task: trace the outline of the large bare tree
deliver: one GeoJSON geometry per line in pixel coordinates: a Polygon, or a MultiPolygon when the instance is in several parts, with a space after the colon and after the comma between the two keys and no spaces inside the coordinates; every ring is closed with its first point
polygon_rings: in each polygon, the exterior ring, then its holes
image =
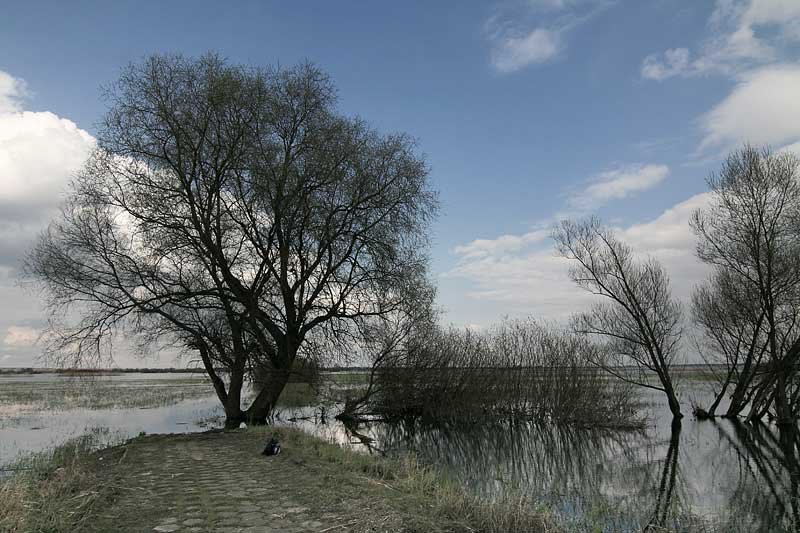
{"type": "Polygon", "coordinates": [[[697,253],[699,258],[713,268],[713,276],[695,292],[694,313],[710,349],[708,353],[714,361],[725,363],[721,389],[714,407],[730,385],[733,389],[727,415],[736,416],[748,407],[748,420],[760,419],[767,413],[773,413],[780,423],[789,424],[798,414],[800,388],[796,384],[797,366],[800,361],[800,160],[791,154],[746,146],[728,156],[719,172],[710,176],[711,201],[709,206],[695,212],[691,224],[698,237],[697,253]]]}
{"type": "Polygon", "coordinates": [[[74,181],[60,218],[55,219],[29,254],[26,272],[43,286],[53,321],[51,352],[80,358],[100,354],[113,332],[123,331],[152,346],[174,345],[197,354],[214,385],[229,423],[263,422],[274,407],[298,356],[356,330],[357,321],[397,312],[427,280],[427,228],[437,209],[436,195],[429,186],[427,165],[408,135],[380,135],[361,120],[338,114],[334,87],[328,77],[313,65],[301,64],[293,68],[254,68],[230,64],[213,54],[196,59],[173,56],[154,56],[125,68],[119,80],[108,89],[109,108],[98,134],[97,150],[74,181]],[[243,388],[250,370],[257,365],[268,370],[251,405],[243,409],[243,388]]]}
{"type": "Polygon", "coordinates": [[[575,283],[589,292],[602,297],[606,301],[594,305],[589,311],[576,315],[574,322],[577,331],[605,339],[610,362],[602,362],[602,367],[610,373],[630,383],[664,392],[674,418],[679,420],[682,416],[670,369],[679,356],[679,345],[682,333],[682,311],[680,303],[672,297],[667,274],[661,265],[653,258],[642,260],[636,258],[631,249],[595,218],[581,222],[563,221],[554,234],[557,252],[574,262],[569,274],[575,283]],[[653,372],[659,381],[655,384],[649,378],[653,372]],[[627,366],[633,366],[633,373],[629,370],[627,366]]]}

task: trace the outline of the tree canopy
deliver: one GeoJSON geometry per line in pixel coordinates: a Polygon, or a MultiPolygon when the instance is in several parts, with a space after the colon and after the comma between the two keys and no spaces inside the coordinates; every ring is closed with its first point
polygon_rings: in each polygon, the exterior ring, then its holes
{"type": "Polygon", "coordinates": [[[409,135],[378,133],[362,120],[336,112],[336,93],[330,78],[310,63],[288,68],[255,68],[230,64],[213,54],[196,59],[174,56],[153,56],[127,67],[107,92],[109,109],[100,128],[96,150],[74,181],[60,216],[54,220],[29,254],[25,271],[43,286],[53,322],[51,352],[78,358],[107,353],[105,340],[115,331],[125,330],[147,345],[172,344],[199,354],[231,421],[264,419],[274,405],[296,358],[305,350],[352,334],[358,321],[399,312],[423,301],[432,290],[427,280],[428,228],[437,211],[437,194],[430,188],[427,165],[409,135]],[[247,411],[240,411],[242,383],[249,370],[257,366],[268,368],[273,379],[264,385],[247,411]],[[227,380],[216,371],[225,368],[227,380]]]}

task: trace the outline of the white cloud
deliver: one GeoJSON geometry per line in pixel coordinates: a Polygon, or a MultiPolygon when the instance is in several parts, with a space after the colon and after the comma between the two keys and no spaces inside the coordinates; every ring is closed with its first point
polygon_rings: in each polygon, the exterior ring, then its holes
{"type": "Polygon", "coordinates": [[[650,54],[643,60],[641,74],[644,79],[662,80],[675,76],[688,76],[716,72],[726,74],[733,74],[766,63],[775,61],[781,54],[781,46],[784,42],[800,40],[800,3],[796,0],[718,0],[709,22],[710,35],[691,61],[688,48],[672,48],[661,54],[650,54]]]}
{"type": "Polygon", "coordinates": [[[69,178],[84,162],[93,144],[93,138],[85,131],[80,129],[71,121],[61,118],[50,112],[25,112],[0,113],[0,173],[5,177],[0,182],[0,202],[20,204],[51,205],[58,200],[58,194],[67,183],[69,178]]]}
{"type": "Polygon", "coordinates": [[[777,25],[782,30],[784,38],[791,39],[800,39],[800,34],[796,33],[800,26],[800,3],[795,0],[752,0],[747,7],[742,17],[742,25],[745,27],[751,27],[761,25],[777,25]]]}
{"type": "Polygon", "coordinates": [[[792,153],[799,157],[800,157],[800,141],[781,147],[779,151],[792,153]]]}
{"type": "Polygon", "coordinates": [[[634,165],[601,173],[591,184],[582,191],[572,195],[569,199],[570,207],[582,211],[591,210],[612,200],[627,198],[637,193],[651,188],[662,182],[669,173],[669,168],[665,165],[634,165]]]}
{"type": "Polygon", "coordinates": [[[7,328],[5,337],[3,339],[3,344],[12,348],[28,348],[34,345],[39,336],[39,332],[36,329],[24,326],[11,326],[7,328]]]}
{"type": "Polygon", "coordinates": [[[21,109],[22,99],[26,96],[27,92],[25,82],[12,76],[6,72],[0,71],[0,114],[18,111],[21,109]]]}
{"type": "Polygon", "coordinates": [[[0,265],[16,266],[21,252],[42,228],[57,206],[62,192],[73,174],[83,163],[94,144],[93,137],[70,121],[49,112],[31,112],[21,110],[19,97],[25,84],[0,70],[0,265]]]}
{"type": "Polygon", "coordinates": [[[705,135],[700,148],[714,147],[727,148],[745,142],[757,144],[783,144],[800,140],[800,69],[799,65],[775,65],[756,70],[743,75],[732,92],[701,119],[705,135]]]}
{"type": "Polygon", "coordinates": [[[0,70],[0,303],[0,334],[0,347],[6,348],[2,363],[30,366],[36,354],[33,345],[38,336],[37,329],[19,324],[37,324],[42,322],[41,305],[38,298],[15,285],[15,272],[25,251],[56,210],[61,194],[74,172],[80,168],[94,144],[92,136],[72,122],[49,112],[31,112],[23,109],[27,93],[24,82],[0,70]]]}
{"type": "Polygon", "coordinates": [[[519,251],[529,245],[541,242],[547,239],[549,235],[549,230],[536,230],[522,235],[503,235],[494,239],[476,239],[467,244],[455,247],[453,251],[460,256],[467,258],[472,258],[481,257],[519,251]]]}
{"type": "Polygon", "coordinates": [[[675,49],[669,49],[664,52],[664,58],[662,61],[656,53],[646,57],[643,63],[641,73],[644,78],[656,80],[662,80],[684,72],[689,66],[689,59],[690,53],[687,48],[677,48],[675,49]]]}
{"type": "MultiPolygon", "coordinates": [[[[458,257],[458,265],[443,275],[445,279],[466,281],[469,285],[465,292],[468,298],[479,301],[501,303],[506,313],[529,314],[547,319],[560,320],[586,306],[592,297],[576,287],[567,277],[569,261],[555,255],[549,229],[541,227],[519,235],[506,234],[492,239],[478,239],[453,248],[452,252],[458,257]]],[[[654,186],[664,180],[670,171],[666,165],[629,165],[601,173],[580,192],[566,199],[572,215],[580,214],[611,200],[626,198],[654,186]]],[[[669,258],[677,258],[676,248],[691,256],[692,245],[680,240],[677,236],[687,237],[689,214],[696,204],[689,202],[667,211],[648,225],[637,225],[618,230],[626,233],[625,238],[637,243],[637,251],[656,254],[669,258]],[[649,234],[662,241],[662,248],[658,248],[644,237],[649,234]],[[681,221],[684,227],[678,231],[681,221]]]]}
{"type": "Polygon", "coordinates": [[[541,64],[551,61],[563,53],[567,33],[587,21],[598,12],[614,4],[616,0],[530,0],[524,3],[506,3],[486,22],[484,30],[491,49],[490,62],[494,69],[502,73],[511,73],[532,65],[541,64]]]}
{"type": "MultiPolygon", "coordinates": [[[[493,241],[488,239],[478,241],[453,249],[459,259],[458,265],[444,276],[465,280],[474,287],[467,295],[471,298],[487,302],[499,302],[514,310],[546,319],[560,320],[584,308],[592,301],[592,297],[574,285],[568,278],[569,261],[555,255],[551,239],[525,239],[525,235],[518,236],[515,243],[525,242],[524,246],[505,246],[514,236],[505,235],[493,241]],[[479,254],[473,252],[475,242],[481,243],[479,254]]],[[[708,192],[691,197],[666,210],[657,217],[649,221],[615,229],[620,237],[633,248],[634,252],[643,256],[652,256],[660,260],[671,277],[673,293],[684,301],[689,299],[693,285],[705,278],[707,268],[694,257],[695,240],[688,223],[692,213],[709,202],[708,192]]]]}
{"type": "Polygon", "coordinates": [[[559,50],[559,33],[542,28],[538,28],[525,35],[506,35],[497,39],[493,46],[491,61],[494,68],[503,73],[513,72],[532,64],[543,63],[555,57],[559,50]]]}
{"type": "Polygon", "coordinates": [[[523,308],[528,313],[542,318],[555,319],[565,318],[588,302],[587,295],[575,287],[566,276],[568,265],[567,261],[554,255],[550,239],[534,247],[529,247],[511,252],[490,253],[479,256],[461,256],[457,266],[445,274],[445,277],[467,280],[473,287],[466,292],[468,298],[487,302],[499,302],[518,311],[523,308]]]}
{"type": "Polygon", "coordinates": [[[673,294],[688,303],[693,286],[707,277],[708,268],[695,257],[696,239],[689,225],[689,221],[694,211],[707,205],[711,198],[710,193],[700,193],[666,210],[654,220],[617,229],[620,238],[630,245],[636,253],[655,257],[662,263],[670,277],[673,294]]]}

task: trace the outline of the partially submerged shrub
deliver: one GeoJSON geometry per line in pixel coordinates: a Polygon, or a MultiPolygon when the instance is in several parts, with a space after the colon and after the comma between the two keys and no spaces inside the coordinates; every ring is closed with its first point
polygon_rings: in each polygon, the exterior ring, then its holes
{"type": "Polygon", "coordinates": [[[406,345],[400,356],[386,359],[374,372],[375,387],[362,410],[388,417],[417,416],[441,417],[497,415],[572,424],[616,427],[640,425],[635,416],[635,391],[626,383],[609,378],[595,365],[602,354],[586,338],[563,330],[544,326],[532,320],[508,320],[484,333],[453,329],[414,339],[406,345]]]}

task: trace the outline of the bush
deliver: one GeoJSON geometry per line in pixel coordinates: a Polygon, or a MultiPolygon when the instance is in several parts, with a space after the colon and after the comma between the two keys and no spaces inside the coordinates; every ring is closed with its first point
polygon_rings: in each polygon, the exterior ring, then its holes
{"type": "Polygon", "coordinates": [[[595,366],[601,353],[586,338],[560,329],[544,326],[532,320],[507,320],[485,333],[452,329],[410,342],[401,358],[394,358],[375,372],[375,392],[369,400],[369,410],[386,417],[420,416],[437,417],[468,416],[504,416],[589,426],[632,427],[642,424],[636,417],[635,392],[630,385],[608,377],[595,366]]]}

